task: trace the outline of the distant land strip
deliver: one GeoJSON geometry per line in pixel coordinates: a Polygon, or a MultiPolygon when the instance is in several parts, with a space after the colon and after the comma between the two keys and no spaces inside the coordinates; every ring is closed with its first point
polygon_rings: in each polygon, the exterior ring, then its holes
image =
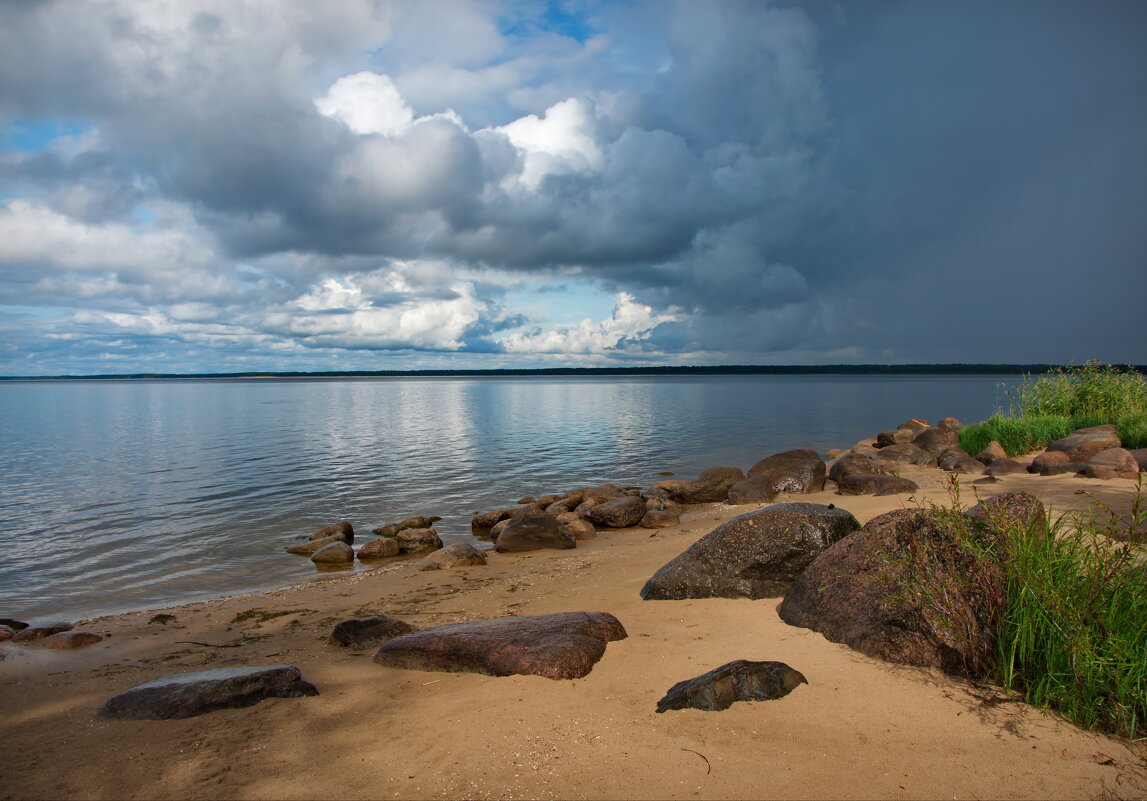
{"type": "MultiPolygon", "coordinates": [[[[1064,365],[1042,364],[961,364],[900,364],[890,365],[866,364],[804,365],[639,366],[578,368],[572,367],[537,368],[381,370],[373,371],[264,371],[213,373],[151,373],[33,376],[0,376],[0,381],[121,380],[143,380],[317,379],[393,377],[487,377],[510,376],[628,376],[681,375],[909,375],[918,374],[941,375],[992,375],[1041,374],[1064,365]]],[[[1147,365],[1125,365],[1146,375],[1147,365]]]]}

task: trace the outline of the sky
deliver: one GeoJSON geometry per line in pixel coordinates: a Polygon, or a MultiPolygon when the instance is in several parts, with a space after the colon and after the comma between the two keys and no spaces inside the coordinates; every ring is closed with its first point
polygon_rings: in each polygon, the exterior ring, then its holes
{"type": "Polygon", "coordinates": [[[1147,6],[1142,0],[904,0],[780,2],[593,0],[0,0],[0,375],[29,375],[755,364],[1147,362],[1147,6]]]}

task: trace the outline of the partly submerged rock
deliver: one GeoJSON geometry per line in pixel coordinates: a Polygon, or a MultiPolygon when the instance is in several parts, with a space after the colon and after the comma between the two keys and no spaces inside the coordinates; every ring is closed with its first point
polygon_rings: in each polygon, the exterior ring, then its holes
{"type": "Polygon", "coordinates": [[[443,548],[443,543],[435,528],[407,528],[399,531],[395,536],[401,553],[406,554],[428,553],[443,548]]]}
{"type": "Polygon", "coordinates": [[[524,512],[511,520],[496,537],[495,548],[498,552],[521,552],[544,549],[567,549],[576,548],[576,539],[570,531],[562,526],[556,518],[536,507],[526,507],[524,512]]]}
{"type": "Polygon", "coordinates": [[[808,503],[784,503],[739,516],[719,526],[658,570],[644,585],[640,595],[647,600],[667,600],[710,597],[753,598],[777,597],[825,548],[859,528],[859,524],[849,512],[835,507],[808,503]]]}
{"type": "Polygon", "coordinates": [[[360,560],[381,559],[397,556],[402,552],[398,541],[392,537],[381,536],[363,545],[358,551],[357,556],[360,560]]]}
{"type": "Polygon", "coordinates": [[[96,717],[121,720],[157,720],[187,718],[221,709],[251,706],[268,698],[293,698],[318,695],[317,689],[303,678],[298,668],[290,665],[220,668],[165,677],[138,686],[110,698],[94,710],[96,717]]]}
{"type": "Polygon", "coordinates": [[[566,612],[553,614],[504,618],[436,626],[395,638],[384,644],[374,655],[374,662],[389,667],[427,671],[470,672],[494,676],[537,675],[552,679],[576,679],[587,675],[605,652],[607,642],[626,638],[625,629],[614,616],[603,612],[566,612]]]}
{"type": "Polygon", "coordinates": [[[635,526],[640,523],[646,512],[645,502],[641,497],[625,495],[596,504],[586,512],[585,518],[595,525],[613,528],[625,528],[635,526]]]}
{"type": "Polygon", "coordinates": [[[66,622],[54,622],[35,626],[27,627],[15,634],[11,639],[12,642],[19,643],[25,643],[38,642],[58,633],[63,632],[70,631],[75,628],[73,624],[66,622]]]}
{"type": "Polygon", "coordinates": [[[354,543],[354,532],[352,524],[348,521],[343,521],[330,525],[312,534],[310,540],[322,540],[333,537],[341,540],[349,545],[354,543]]]}
{"type": "Polygon", "coordinates": [[[353,562],[355,555],[353,549],[347,544],[340,540],[336,540],[315,551],[310,557],[312,562],[328,564],[331,563],[342,563],[353,562]]]}
{"type": "Polygon", "coordinates": [[[42,640],[43,647],[54,650],[72,650],[95,644],[104,640],[103,637],[92,632],[71,630],[50,635],[42,640]]]}
{"type": "Polygon", "coordinates": [[[693,708],[705,711],[722,711],[738,701],[756,701],[775,700],[785,696],[802,683],[809,683],[803,675],[783,662],[736,660],[694,678],[675,684],[657,704],[656,712],[693,708]]]}

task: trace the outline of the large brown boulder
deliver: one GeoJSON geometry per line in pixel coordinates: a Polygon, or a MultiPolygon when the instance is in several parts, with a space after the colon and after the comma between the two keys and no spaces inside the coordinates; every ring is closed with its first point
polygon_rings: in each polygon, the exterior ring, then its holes
{"type": "Polygon", "coordinates": [[[876,447],[880,449],[893,445],[900,444],[911,443],[917,432],[911,428],[898,428],[879,432],[876,438],[876,447]]]}
{"type": "Polygon", "coordinates": [[[1138,462],[1130,451],[1117,447],[1101,451],[1090,457],[1083,471],[1084,475],[1092,478],[1103,479],[1121,478],[1134,479],[1140,471],[1138,462]]]}
{"type": "Polygon", "coordinates": [[[880,450],[875,460],[876,465],[881,471],[891,473],[905,466],[936,467],[936,457],[913,443],[890,445],[880,450]]]}
{"type": "Polygon", "coordinates": [[[872,519],[863,529],[828,548],[794,582],[781,605],[779,614],[786,623],[820,632],[831,641],[843,643],[867,655],[897,663],[940,668],[954,674],[978,677],[989,675],[995,664],[995,623],[1001,610],[1004,575],[1002,567],[1004,548],[992,549],[1000,561],[977,561],[953,538],[953,520],[978,537],[995,537],[982,523],[949,510],[898,509],[872,519]]]}
{"type": "Polygon", "coordinates": [[[340,540],[336,540],[315,551],[311,556],[311,561],[320,564],[332,564],[353,562],[355,554],[351,546],[340,540]]]}
{"type": "Polygon", "coordinates": [[[974,457],[978,460],[989,467],[995,459],[1000,459],[1007,458],[1007,453],[998,441],[993,440],[982,450],[974,457]]]}
{"type": "Polygon", "coordinates": [[[1013,530],[1026,529],[1041,535],[1047,531],[1048,523],[1045,509],[1041,501],[1035,496],[1026,491],[1000,493],[985,500],[967,510],[967,516],[993,528],[1009,527],[1013,530]]]}
{"type": "Polygon", "coordinates": [[[639,496],[625,495],[596,504],[585,513],[585,518],[596,526],[603,526],[613,528],[625,528],[638,525],[646,512],[645,501],[639,496]]]}
{"type": "Polygon", "coordinates": [[[1117,434],[1116,425],[1101,425],[1077,430],[1067,437],[1055,441],[1047,446],[1046,451],[1061,451],[1067,454],[1069,462],[1087,462],[1093,456],[1102,451],[1113,448],[1119,448],[1123,445],[1117,434]]]}
{"type": "Polygon", "coordinates": [[[829,469],[828,478],[839,485],[844,476],[851,473],[874,475],[885,474],[884,469],[879,466],[873,458],[862,454],[854,453],[848,453],[836,460],[829,469]]]}
{"type": "Polygon", "coordinates": [[[530,507],[517,517],[512,519],[498,535],[495,541],[495,549],[500,552],[521,552],[544,549],[571,549],[576,547],[576,539],[556,518],[535,507],[530,507]]]}
{"type": "Polygon", "coordinates": [[[937,456],[948,449],[961,447],[958,432],[949,428],[934,427],[924,430],[917,434],[913,440],[916,445],[933,455],[937,456]]]}
{"type": "Polygon", "coordinates": [[[485,512],[474,516],[471,521],[471,533],[475,536],[485,538],[491,536],[491,531],[498,522],[511,518],[522,511],[524,507],[514,506],[485,512]]]}
{"type": "Polygon", "coordinates": [[[94,714],[99,718],[122,720],[157,720],[187,718],[221,709],[248,707],[268,698],[292,698],[319,695],[314,686],[304,680],[298,668],[288,665],[228,667],[165,677],[137,686],[109,699],[95,709],[94,714]]]}
{"type": "Polygon", "coordinates": [[[375,662],[388,667],[428,671],[471,672],[494,676],[537,675],[552,679],[576,679],[587,675],[605,652],[607,642],[627,638],[626,630],[614,616],[603,612],[566,612],[544,615],[513,617],[437,626],[395,638],[385,643],[374,655],[375,662]]]}
{"type": "Polygon", "coordinates": [[[815,451],[807,449],[797,449],[771,455],[750,468],[747,478],[732,485],[728,492],[728,503],[741,504],[771,502],[779,493],[802,494],[822,491],[826,477],[826,466],[815,451]]]}
{"type": "Polygon", "coordinates": [[[1032,473],[1046,474],[1047,470],[1052,467],[1065,464],[1071,461],[1066,453],[1062,451],[1046,451],[1037,455],[1029,466],[1028,471],[1032,473]]]}
{"type": "Polygon", "coordinates": [[[960,448],[952,448],[941,452],[937,457],[937,467],[948,472],[977,475],[984,474],[987,469],[982,462],[970,456],[960,448]]]}
{"type": "Polygon", "coordinates": [[[431,553],[420,561],[419,566],[420,570],[448,569],[472,566],[487,566],[487,559],[485,554],[468,543],[455,543],[431,553]]]}
{"type": "Polygon", "coordinates": [[[1027,466],[1015,460],[1006,458],[998,458],[991,462],[987,469],[988,476],[996,476],[1008,474],[1023,473],[1027,472],[1027,466]]]}
{"type": "Polygon", "coordinates": [[[645,513],[639,525],[645,528],[661,528],[673,526],[678,524],[683,511],[680,505],[666,497],[651,496],[645,501],[645,513]]]}
{"type": "Polygon", "coordinates": [[[380,559],[398,556],[402,552],[398,542],[395,538],[383,536],[369,542],[362,546],[357,553],[357,557],[361,560],[380,559]]]}
{"type": "Polygon", "coordinates": [[[396,534],[395,539],[398,543],[401,553],[406,554],[428,553],[443,548],[443,543],[435,528],[409,528],[401,530],[396,534]]]}
{"type": "Polygon", "coordinates": [[[754,599],[778,596],[822,550],[858,528],[859,524],[849,512],[835,507],[808,503],[784,503],[739,516],[717,527],[657,571],[642,588],[641,597],[647,600],[664,600],[717,597],[754,599]]]}

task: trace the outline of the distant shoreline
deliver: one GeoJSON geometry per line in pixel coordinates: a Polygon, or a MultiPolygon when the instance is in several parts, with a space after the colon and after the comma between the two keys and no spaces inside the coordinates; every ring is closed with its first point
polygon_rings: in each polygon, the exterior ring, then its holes
{"type": "MultiPolygon", "coordinates": [[[[544,368],[450,369],[355,371],[261,371],[205,373],[149,373],[35,376],[0,376],[0,381],[161,380],[314,379],[394,377],[600,376],[721,375],[997,375],[1040,374],[1063,365],[1045,364],[961,364],[940,364],[778,365],[662,366],[573,368],[566,367],[544,368]]],[[[1147,365],[1128,365],[1142,373],[1147,374],[1147,365]]]]}

